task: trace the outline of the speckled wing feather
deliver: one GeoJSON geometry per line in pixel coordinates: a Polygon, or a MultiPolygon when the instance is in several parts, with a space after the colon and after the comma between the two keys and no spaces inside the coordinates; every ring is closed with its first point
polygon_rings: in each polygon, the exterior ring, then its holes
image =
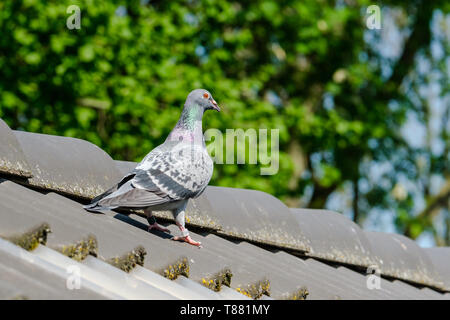
{"type": "Polygon", "coordinates": [[[126,176],[114,187],[95,199],[86,209],[129,207],[127,208],[149,207],[200,196],[208,184],[213,172],[213,163],[204,146],[189,143],[168,141],[151,151],[138,165],[135,169],[126,176]]]}
{"type": "Polygon", "coordinates": [[[200,145],[181,142],[167,142],[152,151],[134,170],[135,176],[131,182],[134,187],[151,191],[156,191],[161,195],[166,196],[173,200],[180,200],[198,196],[206,187],[212,175],[213,169],[213,163],[204,146],[200,145]]]}

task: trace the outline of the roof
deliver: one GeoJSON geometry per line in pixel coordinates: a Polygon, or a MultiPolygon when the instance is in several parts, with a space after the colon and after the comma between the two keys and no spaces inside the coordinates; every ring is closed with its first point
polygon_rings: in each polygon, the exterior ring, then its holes
{"type": "MultiPolygon", "coordinates": [[[[365,231],[341,214],[327,210],[291,209],[269,194],[259,191],[209,186],[201,197],[189,201],[187,212],[187,225],[194,239],[202,241],[203,249],[172,241],[164,233],[147,231],[147,221],[139,213],[109,211],[102,214],[89,213],[81,208],[87,201],[113,184],[137,164],[132,162],[116,161],[95,145],[78,139],[15,131],[0,120],[0,280],[0,299],[18,298],[41,299],[313,299],[450,299],[449,248],[421,249],[414,241],[399,235],[365,231]],[[381,279],[368,274],[368,270],[379,272],[381,279]],[[379,279],[379,290],[370,286],[379,279]]],[[[155,216],[175,234],[178,229],[171,223],[172,217],[168,212],[157,212],[155,216]]]]}

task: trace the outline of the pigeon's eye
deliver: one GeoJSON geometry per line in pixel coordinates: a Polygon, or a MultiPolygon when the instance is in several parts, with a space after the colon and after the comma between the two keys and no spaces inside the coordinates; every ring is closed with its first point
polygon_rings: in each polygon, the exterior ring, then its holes
{"type": "Polygon", "coordinates": [[[209,99],[209,94],[205,92],[203,95],[203,98],[207,99],[208,97],[209,99]]]}

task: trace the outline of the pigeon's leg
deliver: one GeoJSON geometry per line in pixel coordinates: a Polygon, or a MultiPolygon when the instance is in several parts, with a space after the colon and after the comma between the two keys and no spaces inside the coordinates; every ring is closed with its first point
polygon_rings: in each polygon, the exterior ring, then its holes
{"type": "Polygon", "coordinates": [[[147,217],[147,220],[149,223],[148,231],[154,230],[158,230],[163,232],[167,232],[170,233],[170,230],[160,225],[156,222],[156,218],[153,216],[152,211],[151,212],[148,208],[143,210],[147,217]]]}
{"type": "Polygon", "coordinates": [[[180,230],[181,234],[181,236],[176,236],[171,239],[178,241],[183,241],[195,246],[201,247],[201,242],[198,242],[194,240],[190,237],[188,229],[185,226],[185,213],[186,203],[179,208],[173,211],[172,212],[176,223],[180,230]]]}

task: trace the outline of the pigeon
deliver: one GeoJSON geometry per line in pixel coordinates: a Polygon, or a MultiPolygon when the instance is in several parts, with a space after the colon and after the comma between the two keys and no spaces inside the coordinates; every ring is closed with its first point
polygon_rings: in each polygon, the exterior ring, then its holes
{"type": "Polygon", "coordinates": [[[185,225],[185,210],[189,199],[196,198],[202,194],[210,181],[213,171],[213,162],[207,151],[202,130],[202,118],[205,110],[215,110],[220,112],[220,108],[209,91],[202,89],[196,89],[189,93],[180,117],[177,123],[166,139],[164,143],[158,146],[148,153],[138,165],[109,190],[94,198],[90,204],[83,207],[86,211],[99,212],[103,210],[124,209],[143,209],[149,223],[149,231],[153,229],[165,232],[171,232],[158,224],[152,213],[154,211],[171,211],[182,236],[172,237],[173,240],[183,241],[195,246],[201,247],[201,243],[194,240],[190,237],[189,232],[185,225]]]}

